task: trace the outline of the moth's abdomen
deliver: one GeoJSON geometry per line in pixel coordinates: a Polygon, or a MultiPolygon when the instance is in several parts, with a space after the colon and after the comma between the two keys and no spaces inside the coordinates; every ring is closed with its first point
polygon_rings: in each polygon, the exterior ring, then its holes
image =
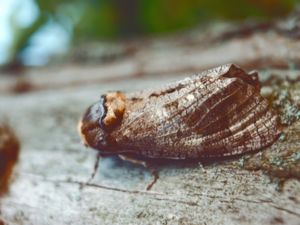
{"type": "MultiPolygon", "coordinates": [[[[171,158],[180,159],[227,156],[241,154],[252,151],[257,151],[272,144],[278,137],[280,133],[276,114],[269,106],[267,100],[260,95],[260,87],[256,73],[248,74],[234,65],[226,65],[205,72],[199,75],[191,77],[159,89],[128,94],[118,99],[113,96],[113,105],[106,101],[105,108],[110,109],[123,109],[122,113],[118,122],[113,128],[105,131],[105,137],[109,137],[109,145],[96,147],[106,149],[113,149],[114,153],[127,152],[154,158],[171,158]]],[[[108,121],[104,116],[103,120],[108,121]]]]}

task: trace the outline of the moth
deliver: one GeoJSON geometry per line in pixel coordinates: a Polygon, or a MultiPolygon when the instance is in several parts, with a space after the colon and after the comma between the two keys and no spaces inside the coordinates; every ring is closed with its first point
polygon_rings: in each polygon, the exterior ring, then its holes
{"type": "Polygon", "coordinates": [[[197,159],[233,156],[258,151],[274,143],[281,133],[278,123],[278,117],[269,105],[267,100],[260,95],[260,85],[257,72],[247,73],[236,65],[226,64],[156,89],[152,89],[129,93],[124,93],[119,91],[106,93],[100,97],[99,101],[90,106],[84,114],[78,126],[81,137],[85,145],[89,146],[103,154],[116,154],[128,159],[142,158],[167,159],[197,159]]]}

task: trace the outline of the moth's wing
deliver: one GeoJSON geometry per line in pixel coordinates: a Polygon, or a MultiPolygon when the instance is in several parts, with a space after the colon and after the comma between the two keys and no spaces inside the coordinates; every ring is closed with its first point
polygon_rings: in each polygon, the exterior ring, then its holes
{"type": "Polygon", "coordinates": [[[244,71],[233,65],[226,65],[183,80],[156,91],[141,94],[142,100],[131,104],[125,115],[126,119],[116,136],[122,144],[150,156],[155,157],[178,158],[192,158],[204,156],[215,156],[239,154],[246,151],[259,149],[272,143],[279,133],[275,114],[269,109],[267,101],[259,95],[259,85],[256,74],[247,75],[244,71]]]}
{"type": "MultiPolygon", "coordinates": [[[[149,149],[156,148],[156,152],[159,152],[159,149],[162,145],[163,140],[159,142],[159,138],[162,134],[176,132],[177,128],[173,122],[173,118],[169,119],[170,116],[177,113],[177,109],[176,105],[178,101],[189,93],[193,93],[195,89],[202,85],[202,89],[206,87],[208,82],[212,83],[217,77],[220,72],[225,73],[229,70],[230,65],[225,65],[202,73],[195,76],[186,78],[183,80],[169,84],[160,88],[146,90],[125,95],[127,102],[122,124],[113,134],[117,142],[124,147],[132,149],[134,148],[139,149],[148,145],[149,149]],[[208,76],[210,77],[210,81],[203,78],[208,76]]],[[[199,90],[200,92],[204,90],[199,90]]]]}
{"type": "Polygon", "coordinates": [[[233,73],[229,72],[215,81],[216,87],[211,87],[206,90],[203,96],[198,96],[196,103],[188,107],[184,113],[185,115],[181,117],[184,125],[181,125],[181,139],[177,141],[176,145],[188,150],[194,157],[209,156],[213,156],[234,155],[257,150],[272,144],[278,137],[280,133],[278,126],[277,117],[273,110],[269,106],[268,101],[260,95],[259,90],[258,80],[255,78],[256,74],[251,74],[249,78],[235,67],[233,73]]]}
{"type": "MultiPolygon", "coordinates": [[[[192,125],[193,132],[180,141],[185,146],[196,146],[198,156],[211,156],[234,155],[261,149],[273,143],[278,137],[280,133],[278,126],[278,120],[277,116],[269,106],[267,100],[260,96],[250,85],[246,85],[242,90],[246,90],[244,95],[244,91],[239,91],[227,98],[211,106],[209,111],[194,121],[194,125],[192,125]]],[[[191,120],[187,122],[191,125],[191,120]]]]}

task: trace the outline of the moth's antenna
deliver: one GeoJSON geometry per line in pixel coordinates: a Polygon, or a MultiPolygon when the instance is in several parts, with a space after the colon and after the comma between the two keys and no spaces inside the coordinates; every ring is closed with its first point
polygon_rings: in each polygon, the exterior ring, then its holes
{"type": "Polygon", "coordinates": [[[90,178],[84,183],[80,186],[80,188],[81,190],[94,179],[95,176],[99,167],[101,155],[100,150],[97,154],[96,160],[95,162],[93,171],[90,178]]]}

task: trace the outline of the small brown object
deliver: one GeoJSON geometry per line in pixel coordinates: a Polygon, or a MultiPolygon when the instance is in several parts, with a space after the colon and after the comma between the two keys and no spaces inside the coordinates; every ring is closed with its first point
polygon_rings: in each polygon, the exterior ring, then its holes
{"type": "Polygon", "coordinates": [[[237,155],[260,150],[274,143],[281,132],[278,125],[277,115],[269,106],[268,101],[260,95],[260,86],[257,73],[248,74],[237,66],[231,64],[221,66],[182,80],[156,90],[149,90],[127,94],[116,92],[103,95],[99,101],[88,108],[79,125],[79,132],[85,144],[103,153],[141,156],[147,158],[186,159],[196,159],[237,155]]]}
{"type": "Polygon", "coordinates": [[[19,154],[20,144],[16,136],[10,127],[6,124],[1,124],[0,127],[0,196],[7,192],[11,175],[14,167],[18,159],[19,154]]]}
{"type": "Polygon", "coordinates": [[[31,91],[35,89],[35,87],[31,82],[30,80],[22,78],[18,78],[20,79],[17,79],[15,83],[11,88],[13,93],[20,94],[26,93],[31,91]]]}
{"type": "Polygon", "coordinates": [[[113,92],[115,93],[110,93],[106,94],[105,99],[105,106],[107,110],[106,115],[103,119],[103,123],[106,128],[107,129],[112,128],[121,120],[125,110],[125,96],[123,93],[119,92],[113,92]]]}

